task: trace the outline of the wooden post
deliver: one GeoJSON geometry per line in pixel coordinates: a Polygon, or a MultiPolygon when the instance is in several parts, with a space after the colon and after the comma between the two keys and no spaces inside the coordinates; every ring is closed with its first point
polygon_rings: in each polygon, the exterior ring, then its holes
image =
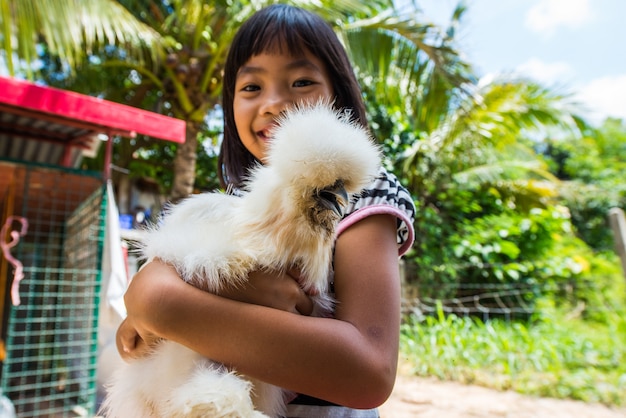
{"type": "Polygon", "coordinates": [[[626,220],[624,212],[621,208],[611,208],[609,212],[609,217],[610,225],[613,231],[616,251],[621,260],[623,273],[626,279],[626,220]]]}

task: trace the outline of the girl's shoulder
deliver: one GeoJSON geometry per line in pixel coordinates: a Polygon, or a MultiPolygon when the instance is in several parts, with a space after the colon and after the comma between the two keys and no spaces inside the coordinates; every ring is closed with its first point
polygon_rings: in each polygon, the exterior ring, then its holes
{"type": "Polygon", "coordinates": [[[372,183],[352,198],[346,216],[348,216],[352,213],[369,206],[384,205],[390,205],[403,212],[413,221],[415,214],[415,208],[413,200],[409,192],[400,182],[394,174],[381,167],[377,176],[372,183]]]}
{"type": "Polygon", "coordinates": [[[389,214],[397,217],[397,223],[399,254],[404,254],[412,245],[414,238],[414,229],[413,224],[416,210],[413,199],[407,189],[403,186],[395,175],[382,167],[372,183],[351,199],[349,206],[338,228],[338,235],[351,225],[368,216],[379,214],[389,214]]]}

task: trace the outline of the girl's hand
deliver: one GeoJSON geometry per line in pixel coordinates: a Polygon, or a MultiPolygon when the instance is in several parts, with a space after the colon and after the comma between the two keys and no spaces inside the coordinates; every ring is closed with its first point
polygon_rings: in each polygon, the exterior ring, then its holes
{"type": "Polygon", "coordinates": [[[124,360],[128,360],[142,357],[149,353],[153,347],[161,339],[148,328],[151,317],[150,300],[157,300],[167,295],[175,295],[176,287],[185,285],[178,275],[173,267],[158,260],[153,260],[148,263],[137,272],[131,281],[126,291],[124,299],[127,312],[127,316],[118,328],[116,335],[116,342],[118,351],[124,360]]]}
{"type": "Polygon", "coordinates": [[[240,286],[234,287],[235,286],[228,287],[221,291],[219,295],[233,300],[260,305],[303,315],[311,315],[313,308],[313,303],[310,297],[304,291],[300,285],[301,276],[299,271],[292,269],[286,273],[280,274],[270,271],[257,271],[250,274],[247,282],[240,286]]]}
{"type": "Polygon", "coordinates": [[[120,325],[117,331],[116,338],[116,342],[118,351],[124,360],[128,361],[128,360],[140,358],[148,354],[151,350],[153,345],[157,343],[159,339],[157,336],[147,333],[140,335],[138,330],[132,325],[132,321],[127,317],[120,325]]]}

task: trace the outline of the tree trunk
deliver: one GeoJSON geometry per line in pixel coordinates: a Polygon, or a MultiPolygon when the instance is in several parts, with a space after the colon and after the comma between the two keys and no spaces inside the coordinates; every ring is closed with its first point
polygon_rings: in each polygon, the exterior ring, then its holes
{"type": "Polygon", "coordinates": [[[170,201],[175,202],[190,195],[193,191],[195,179],[198,139],[197,140],[200,124],[188,120],[186,128],[186,138],[185,143],[178,145],[177,152],[174,161],[174,175],[172,189],[170,195],[170,201]]]}

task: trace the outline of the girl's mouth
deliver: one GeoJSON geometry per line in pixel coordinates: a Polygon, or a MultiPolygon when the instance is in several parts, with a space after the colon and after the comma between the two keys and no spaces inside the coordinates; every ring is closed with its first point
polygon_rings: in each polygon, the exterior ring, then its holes
{"type": "Polygon", "coordinates": [[[261,140],[265,141],[268,141],[271,137],[271,132],[268,130],[257,131],[257,135],[261,140]]]}
{"type": "Polygon", "coordinates": [[[276,125],[273,125],[257,131],[256,135],[263,141],[270,141],[273,136],[273,131],[276,127],[276,125]]]}

